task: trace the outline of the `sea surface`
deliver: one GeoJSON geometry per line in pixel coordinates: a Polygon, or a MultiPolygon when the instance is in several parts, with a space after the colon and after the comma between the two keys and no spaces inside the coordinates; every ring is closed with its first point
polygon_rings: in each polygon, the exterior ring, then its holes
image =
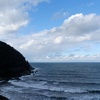
{"type": "Polygon", "coordinates": [[[24,76],[20,78],[22,80],[11,80],[8,82],[4,84],[0,83],[0,94],[4,96],[5,96],[11,100],[100,100],[100,63],[30,63],[32,67],[34,67],[37,72],[33,74],[26,76],[24,76]]]}

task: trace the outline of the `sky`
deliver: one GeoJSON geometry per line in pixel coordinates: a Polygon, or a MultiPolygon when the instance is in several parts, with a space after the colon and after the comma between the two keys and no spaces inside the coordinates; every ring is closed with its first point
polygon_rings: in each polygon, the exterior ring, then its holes
{"type": "Polygon", "coordinates": [[[12,46],[16,49],[30,62],[100,62],[100,10],[99,12],[100,4],[100,0],[0,0],[0,41],[6,42],[8,44],[12,46]]]}

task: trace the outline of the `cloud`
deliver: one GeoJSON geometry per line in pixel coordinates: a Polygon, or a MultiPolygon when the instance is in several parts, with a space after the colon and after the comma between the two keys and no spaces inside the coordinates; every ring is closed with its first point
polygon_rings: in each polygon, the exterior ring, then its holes
{"type": "Polygon", "coordinates": [[[66,17],[68,13],[69,12],[63,12],[63,9],[59,11],[54,13],[51,19],[52,20],[58,19],[64,17],[66,17]]]}
{"type": "Polygon", "coordinates": [[[94,2],[92,2],[86,5],[89,7],[94,5],[94,2]]]}
{"type": "Polygon", "coordinates": [[[99,62],[100,60],[100,54],[90,55],[81,55],[75,54],[77,55],[73,54],[73,56],[57,56],[59,57],[55,56],[51,57],[52,56],[46,56],[37,58],[37,60],[34,56],[34,62],[40,61],[38,62],[45,62],[43,61],[48,62],[84,62],[82,61],[87,62],[99,62]]]}
{"type": "Polygon", "coordinates": [[[99,23],[100,17],[100,16],[98,16],[95,14],[84,15],[81,13],[79,14],[77,14],[73,15],[67,19],[65,19],[62,25],[63,26],[52,28],[51,31],[52,31],[51,34],[58,34],[67,35],[72,36],[70,35],[74,36],[79,35],[77,36],[81,35],[79,36],[83,35],[98,31],[100,27],[100,21],[99,23]]]}
{"type": "Polygon", "coordinates": [[[100,17],[100,16],[98,16],[95,14],[84,15],[81,13],[79,14],[73,15],[67,19],[66,19],[61,27],[63,31],[64,34],[77,35],[82,35],[93,32],[99,29],[100,25],[99,21],[100,17]]]}
{"type": "Polygon", "coordinates": [[[34,40],[31,40],[26,43],[21,45],[20,48],[26,49],[30,47],[28,46],[31,46],[34,42],[34,40]]]}
{"type": "Polygon", "coordinates": [[[57,44],[61,43],[63,41],[63,37],[61,36],[57,37],[55,40],[54,38],[54,43],[57,44]]]}
{"type": "MultiPolygon", "coordinates": [[[[61,61],[78,60],[80,61],[88,59],[89,60],[94,60],[98,58],[99,56],[99,54],[95,55],[96,54],[92,55],[86,56],[88,53],[86,55],[74,54],[73,52],[69,55],[68,55],[64,53],[65,51],[71,49],[69,48],[73,48],[73,51],[79,48],[83,47],[88,48],[97,44],[94,44],[94,42],[100,41],[100,16],[95,14],[90,14],[86,15],[80,14],[76,14],[69,17],[69,18],[64,20],[63,24],[59,27],[55,27],[49,30],[43,30],[37,33],[35,33],[27,35],[21,35],[17,36],[14,34],[6,35],[8,34],[0,34],[0,39],[8,43],[14,47],[18,50],[30,61],[61,61]],[[88,45],[88,46],[86,45],[87,43],[88,45]],[[91,45],[92,44],[94,45],[91,45]]],[[[27,16],[23,19],[24,18],[20,19],[24,22],[27,18],[26,18],[28,15],[24,12],[26,15],[27,16]]],[[[87,52],[85,49],[84,50],[84,52],[87,52]]],[[[17,23],[17,21],[14,22],[17,23]]]]}
{"type": "Polygon", "coordinates": [[[44,1],[49,3],[51,1],[49,0],[28,0],[30,4],[33,4],[33,6],[37,6],[40,2],[44,2],[44,1]]]}
{"type": "MultiPolygon", "coordinates": [[[[84,15],[82,14],[75,14],[77,15],[72,15],[72,16],[65,20],[64,20],[63,24],[59,27],[55,27],[49,30],[44,30],[38,33],[34,34],[30,37],[30,41],[32,37],[33,40],[34,38],[34,43],[30,46],[33,51],[34,56],[45,56],[49,58],[53,58],[47,54],[53,54],[51,53],[55,54],[57,52],[62,52],[64,50],[71,48],[83,46],[86,47],[84,48],[90,47],[85,45],[88,44],[92,44],[87,42],[92,41],[99,41],[100,37],[96,37],[96,35],[99,35],[100,30],[99,26],[100,28],[99,19],[100,21],[100,16],[98,16],[95,14],[84,15]],[[47,55],[49,56],[46,56],[47,55]]],[[[86,56],[81,55],[81,56],[76,55],[74,56],[73,54],[74,58],[78,58],[77,59],[81,57],[82,59],[86,56]]],[[[55,58],[55,57],[57,58],[56,56],[52,56],[55,58]]],[[[72,59],[68,57],[66,57],[69,59],[72,59]]],[[[27,41],[26,45],[28,43],[27,41]]],[[[28,49],[30,49],[29,46],[28,49]]],[[[59,57],[62,58],[62,57],[63,56],[59,57]]],[[[25,48],[20,48],[23,49],[25,48]]],[[[89,45],[91,46],[93,45],[89,45]]]]}
{"type": "Polygon", "coordinates": [[[13,33],[20,29],[20,27],[25,26],[27,25],[29,21],[27,17],[28,17],[28,13],[26,12],[22,12],[19,10],[13,9],[11,9],[5,12],[1,13],[0,14],[0,31],[1,29],[0,34],[13,33]]]}
{"type": "Polygon", "coordinates": [[[0,0],[0,10],[6,10],[8,8],[9,9],[10,8],[11,9],[16,8],[20,8],[24,6],[28,5],[32,6],[30,5],[37,6],[39,3],[44,2],[48,2],[49,4],[50,0],[19,0],[21,1],[17,0],[12,0],[14,1],[10,0],[9,1],[7,0],[2,0],[4,1],[0,0]]]}
{"type": "Polygon", "coordinates": [[[69,57],[74,57],[76,55],[74,54],[69,54],[69,57]]]}
{"type": "Polygon", "coordinates": [[[29,22],[29,15],[28,10],[30,10],[32,6],[36,6],[39,4],[37,3],[44,2],[49,2],[49,0],[8,0],[10,1],[6,0],[0,0],[0,34],[16,33],[21,27],[26,26],[29,22]]]}

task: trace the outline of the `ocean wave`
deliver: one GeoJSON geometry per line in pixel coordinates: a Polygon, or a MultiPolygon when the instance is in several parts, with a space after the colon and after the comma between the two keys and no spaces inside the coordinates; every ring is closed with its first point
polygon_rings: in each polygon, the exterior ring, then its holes
{"type": "Polygon", "coordinates": [[[88,86],[94,87],[94,86],[98,86],[98,87],[100,86],[100,83],[88,82],[88,83],[83,83],[83,82],[70,82],[69,80],[68,82],[64,82],[64,81],[61,82],[61,81],[58,80],[48,80],[44,78],[43,80],[42,78],[36,78],[36,77],[33,77],[33,75],[30,76],[25,76],[21,78],[22,80],[29,81],[30,78],[32,82],[37,82],[38,83],[44,82],[49,84],[52,84],[52,85],[59,85],[59,86],[62,86],[62,87],[67,85],[67,86],[76,86],[76,87],[79,87],[80,86],[80,87],[83,87],[83,88],[87,86],[88,87],[88,86]],[[26,79],[26,80],[25,80],[26,79]],[[27,80],[28,79],[28,80],[27,80]]]}
{"type": "MultiPolygon", "coordinates": [[[[28,88],[33,88],[45,90],[52,91],[64,92],[73,93],[83,93],[88,91],[83,90],[80,88],[71,88],[67,87],[67,88],[55,86],[53,85],[48,85],[47,82],[43,81],[39,82],[40,83],[29,82],[25,83],[25,82],[11,81],[10,80],[11,84],[13,84],[14,85],[23,87],[28,88]]],[[[58,82],[57,84],[59,84],[58,82]]]]}
{"type": "Polygon", "coordinates": [[[22,81],[15,81],[14,80],[10,81],[11,85],[10,83],[11,86],[2,87],[2,91],[3,95],[7,97],[11,100],[24,100],[22,99],[27,100],[100,100],[100,90],[83,90],[80,88],[64,88],[60,87],[48,86],[46,82],[41,82],[37,84],[29,82],[28,84],[28,82],[26,83],[22,81]],[[17,97],[19,99],[16,99],[17,97]],[[36,99],[31,99],[34,98],[36,99]],[[14,97],[15,99],[13,99],[14,97]],[[41,98],[43,99],[40,99],[41,98]]]}
{"type": "Polygon", "coordinates": [[[10,99],[11,100],[100,100],[100,95],[96,94],[93,95],[89,94],[78,94],[80,95],[76,94],[75,96],[75,93],[73,97],[72,95],[74,94],[71,95],[70,93],[70,96],[66,95],[67,96],[61,96],[59,93],[58,95],[52,94],[51,95],[47,94],[40,92],[42,93],[29,93],[31,94],[27,93],[20,93],[18,94],[16,90],[16,93],[13,93],[13,90],[9,95],[9,92],[8,94],[6,90],[5,94],[2,95],[10,99]]]}
{"type": "Polygon", "coordinates": [[[92,93],[99,93],[100,95],[100,90],[87,90],[87,92],[92,93]]]}

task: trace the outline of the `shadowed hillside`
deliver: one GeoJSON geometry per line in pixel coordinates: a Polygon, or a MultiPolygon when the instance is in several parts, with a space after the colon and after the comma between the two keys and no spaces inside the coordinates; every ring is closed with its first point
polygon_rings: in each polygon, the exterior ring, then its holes
{"type": "Polygon", "coordinates": [[[23,75],[28,75],[32,72],[31,71],[33,68],[29,65],[28,61],[26,61],[22,54],[9,45],[5,43],[0,41],[0,80],[6,80],[7,81],[12,78],[17,78],[23,75]]]}

